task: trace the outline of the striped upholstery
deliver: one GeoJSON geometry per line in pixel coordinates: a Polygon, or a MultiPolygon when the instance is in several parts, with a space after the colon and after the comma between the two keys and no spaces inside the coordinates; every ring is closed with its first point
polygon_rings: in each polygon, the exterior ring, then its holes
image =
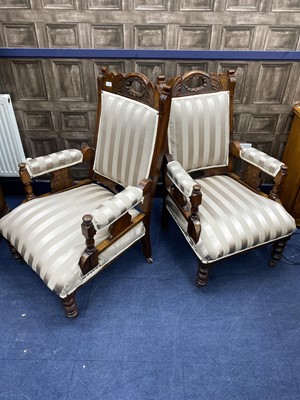
{"type": "Polygon", "coordinates": [[[130,186],[125,189],[121,192],[116,195],[112,198],[106,201],[99,207],[92,211],[91,215],[93,216],[93,222],[96,229],[100,229],[109,224],[124,214],[141,201],[143,197],[143,191],[139,188],[130,186]]]}
{"type": "Polygon", "coordinates": [[[35,177],[56,170],[71,166],[76,164],[82,161],[83,156],[81,151],[76,149],[69,149],[58,152],[54,153],[48,155],[26,160],[26,166],[29,173],[31,177],[35,177]]]}
{"type": "Polygon", "coordinates": [[[144,178],[148,177],[152,159],[156,137],[158,120],[158,112],[155,110],[139,102],[117,95],[103,91],[101,95],[102,99],[101,113],[94,167],[95,171],[117,182],[126,187],[130,185],[135,186],[144,178]]]}
{"type": "Polygon", "coordinates": [[[267,198],[260,196],[249,190],[234,180],[227,176],[214,176],[201,179],[197,181],[201,186],[203,196],[202,203],[199,208],[201,227],[201,233],[199,241],[195,244],[187,234],[187,223],[169,196],[167,199],[167,207],[177,223],[184,233],[187,239],[199,258],[204,263],[209,263],[242,251],[289,235],[296,229],[294,220],[285,210],[281,205],[267,198]]]}
{"type": "Polygon", "coordinates": [[[245,148],[240,151],[240,156],[241,158],[249,163],[258,167],[263,171],[274,177],[277,175],[280,170],[281,166],[284,165],[283,163],[272,157],[271,157],[263,152],[251,147],[252,148],[245,148]]]}
{"type": "Polygon", "coordinates": [[[171,111],[169,123],[168,139],[169,151],[173,156],[175,160],[179,161],[185,170],[189,171],[216,166],[223,166],[228,164],[229,136],[229,93],[224,91],[176,98],[172,99],[171,111]]]}
{"type": "MultiPolygon", "coordinates": [[[[61,298],[65,297],[86,281],[100,269],[133,243],[144,235],[144,226],[142,222],[132,229],[118,241],[99,255],[99,266],[83,277],[78,262],[85,248],[85,239],[81,232],[82,216],[89,213],[102,203],[113,197],[113,194],[96,184],[91,184],[64,192],[32,200],[19,206],[0,220],[0,231],[12,244],[18,251],[24,259],[40,277],[50,289],[55,291],[61,298]]],[[[95,236],[96,245],[108,236],[108,226],[97,232],[95,236]]],[[[131,214],[136,215],[138,211],[132,210],[131,214]]]]}
{"type": "Polygon", "coordinates": [[[180,163],[176,161],[172,161],[167,164],[167,174],[168,176],[178,189],[186,196],[190,197],[192,193],[193,187],[196,183],[191,177],[182,167],[180,163]]]}

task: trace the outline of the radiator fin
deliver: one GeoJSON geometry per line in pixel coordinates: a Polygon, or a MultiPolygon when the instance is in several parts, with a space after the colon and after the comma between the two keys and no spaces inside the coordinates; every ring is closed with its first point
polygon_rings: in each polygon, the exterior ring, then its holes
{"type": "Polygon", "coordinates": [[[9,177],[13,177],[18,176],[18,164],[25,161],[25,156],[16,120],[10,97],[8,94],[0,95],[0,176],[9,177]]]}

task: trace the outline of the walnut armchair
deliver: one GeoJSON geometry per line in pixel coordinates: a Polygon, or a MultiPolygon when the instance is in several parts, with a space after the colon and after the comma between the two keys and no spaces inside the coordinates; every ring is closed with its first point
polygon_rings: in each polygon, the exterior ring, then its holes
{"type": "Polygon", "coordinates": [[[26,201],[0,220],[0,231],[10,243],[16,257],[22,257],[52,291],[56,292],[61,299],[67,316],[76,318],[78,311],[75,296],[76,290],[105,268],[129,247],[141,238],[144,257],[151,263],[150,216],[152,202],[164,152],[170,107],[170,93],[168,87],[161,91],[142,74],[132,73],[127,75],[110,73],[102,67],[98,82],[98,96],[97,119],[94,142],[95,149],[87,147],[82,150],[71,149],[28,160],[20,165],[20,176],[26,190],[26,201]],[[52,172],[51,193],[38,197],[34,195],[32,188],[32,178],[52,172]],[[86,179],[75,184],[68,171],[68,167],[84,161],[89,161],[89,175],[86,179]]]}
{"type": "MultiPolygon", "coordinates": [[[[200,71],[193,71],[171,79],[168,84],[172,89],[172,98],[168,134],[168,149],[163,165],[163,177],[166,190],[162,218],[163,226],[167,225],[168,214],[172,216],[199,260],[196,282],[197,287],[207,285],[209,267],[219,260],[264,244],[274,242],[270,264],[273,266],[280,258],[287,240],[295,229],[295,221],[283,208],[279,199],[280,183],[287,169],[283,163],[252,147],[246,148],[238,141],[230,141],[233,129],[233,103],[235,84],[235,75],[233,70],[225,74],[210,74],[200,71]],[[274,186],[268,195],[261,190],[262,171],[274,179],[274,186]]],[[[163,77],[159,77],[158,83],[162,85],[163,77]]]]}

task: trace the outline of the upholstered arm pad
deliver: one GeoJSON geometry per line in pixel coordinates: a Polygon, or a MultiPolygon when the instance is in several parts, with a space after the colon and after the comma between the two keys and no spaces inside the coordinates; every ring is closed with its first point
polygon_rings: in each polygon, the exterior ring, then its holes
{"type": "Polygon", "coordinates": [[[186,196],[190,197],[192,194],[193,187],[197,184],[187,172],[186,172],[178,161],[172,161],[167,164],[167,174],[168,176],[177,188],[186,196]]]}
{"type": "Polygon", "coordinates": [[[252,148],[244,148],[240,150],[240,158],[249,163],[261,169],[261,170],[274,177],[277,175],[281,168],[284,164],[278,160],[268,155],[263,152],[251,147],[252,148]]]}
{"type": "Polygon", "coordinates": [[[129,186],[127,188],[102,204],[102,205],[92,211],[91,215],[93,216],[93,223],[96,230],[100,229],[110,224],[126,213],[128,211],[135,206],[142,200],[143,196],[143,192],[140,188],[129,186]]]}
{"type": "Polygon", "coordinates": [[[83,157],[82,151],[75,149],[64,150],[59,152],[53,153],[48,155],[26,160],[26,167],[31,177],[35,177],[40,175],[71,166],[81,162],[83,157]]]}

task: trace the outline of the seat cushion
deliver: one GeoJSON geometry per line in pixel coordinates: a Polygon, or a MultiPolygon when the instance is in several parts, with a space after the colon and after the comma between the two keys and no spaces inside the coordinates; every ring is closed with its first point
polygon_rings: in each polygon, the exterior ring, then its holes
{"type": "Polygon", "coordinates": [[[288,214],[282,206],[274,201],[256,194],[228,176],[214,176],[196,180],[201,187],[203,196],[199,211],[201,226],[201,234],[198,243],[194,243],[192,239],[187,235],[187,223],[169,196],[167,200],[167,207],[177,223],[184,233],[186,238],[199,258],[204,263],[209,263],[231,255],[272,241],[290,235],[296,228],[294,219],[288,214]]]}
{"type": "MultiPolygon", "coordinates": [[[[18,251],[24,259],[41,278],[51,290],[55,291],[60,297],[65,297],[89,279],[126,248],[144,235],[144,226],[142,222],[132,229],[118,241],[99,255],[99,265],[84,277],[78,264],[80,258],[85,248],[85,239],[81,232],[82,215],[91,213],[94,209],[113,196],[111,192],[95,184],[91,184],[64,192],[32,200],[19,206],[0,220],[0,231],[18,251]]],[[[95,238],[96,245],[108,237],[108,228],[104,227],[96,233],[95,238]]],[[[132,216],[137,214],[137,210],[131,210],[132,216]]]]}

